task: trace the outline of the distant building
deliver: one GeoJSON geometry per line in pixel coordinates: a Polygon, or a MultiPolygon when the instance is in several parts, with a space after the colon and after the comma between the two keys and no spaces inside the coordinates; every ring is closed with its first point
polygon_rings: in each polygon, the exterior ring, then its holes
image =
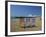
{"type": "Polygon", "coordinates": [[[20,22],[19,20],[20,24],[20,25],[24,26],[22,25],[27,26],[35,26],[36,22],[36,21],[41,19],[42,18],[38,16],[36,17],[37,16],[33,16],[29,18],[20,18],[20,22]]]}
{"type": "Polygon", "coordinates": [[[27,21],[24,22],[26,22],[25,26],[30,26],[35,25],[35,23],[36,17],[32,17],[24,19],[27,21]]]}

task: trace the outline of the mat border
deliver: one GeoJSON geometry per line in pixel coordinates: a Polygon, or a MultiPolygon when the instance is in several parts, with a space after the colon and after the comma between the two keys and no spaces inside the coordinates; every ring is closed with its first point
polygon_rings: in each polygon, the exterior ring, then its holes
{"type": "Polygon", "coordinates": [[[5,1],[5,36],[22,36],[33,35],[38,35],[45,34],[45,3],[39,2],[31,2],[19,1],[5,1]],[[8,35],[8,11],[7,7],[8,9],[7,5],[8,7],[8,2],[16,2],[27,3],[33,3],[40,4],[44,4],[44,33],[40,33],[32,34],[26,34],[14,35],[8,35]]]}

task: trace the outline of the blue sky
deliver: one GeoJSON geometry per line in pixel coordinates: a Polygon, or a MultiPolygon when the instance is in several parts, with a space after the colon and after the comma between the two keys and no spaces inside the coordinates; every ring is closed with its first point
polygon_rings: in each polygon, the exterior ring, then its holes
{"type": "Polygon", "coordinates": [[[40,14],[40,17],[42,12],[41,11],[41,6],[31,6],[19,5],[11,5],[10,8],[11,16],[13,17],[17,16],[15,17],[20,16],[27,16],[25,17],[32,15],[30,16],[34,15],[39,16],[40,14]]]}

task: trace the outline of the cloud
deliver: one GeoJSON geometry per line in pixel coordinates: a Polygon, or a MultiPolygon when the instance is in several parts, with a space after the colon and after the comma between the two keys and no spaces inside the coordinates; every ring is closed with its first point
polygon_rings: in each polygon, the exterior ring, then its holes
{"type": "Polygon", "coordinates": [[[36,17],[38,15],[35,15],[29,14],[28,17],[36,17]]]}
{"type": "Polygon", "coordinates": [[[28,15],[29,17],[33,15],[31,14],[28,15]]]}

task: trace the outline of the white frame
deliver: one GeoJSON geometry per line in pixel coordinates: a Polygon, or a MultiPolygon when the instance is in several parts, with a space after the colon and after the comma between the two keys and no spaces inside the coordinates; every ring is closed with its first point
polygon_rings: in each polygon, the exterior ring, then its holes
{"type": "Polygon", "coordinates": [[[35,34],[40,33],[44,33],[44,4],[40,4],[32,3],[27,3],[15,2],[8,2],[8,35],[14,35],[25,34],[35,34]],[[10,32],[10,5],[23,5],[34,6],[42,6],[42,30],[40,31],[30,31],[18,32],[10,32]]]}

